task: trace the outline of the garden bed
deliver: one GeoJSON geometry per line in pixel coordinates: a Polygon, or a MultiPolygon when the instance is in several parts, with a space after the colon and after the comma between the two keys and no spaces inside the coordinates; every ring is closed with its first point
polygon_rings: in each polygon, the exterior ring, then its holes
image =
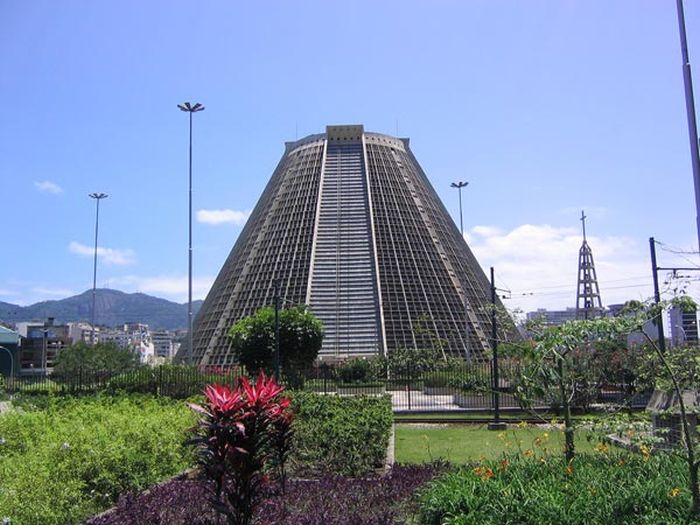
{"type": "MultiPolygon", "coordinates": [[[[426,465],[412,467],[396,466],[385,475],[360,479],[335,476],[325,476],[316,480],[292,480],[287,483],[286,495],[282,495],[277,486],[269,486],[265,503],[256,512],[257,522],[293,525],[395,525],[412,521],[418,511],[414,494],[417,489],[445,468],[441,466],[426,465]]],[[[86,525],[204,525],[223,524],[212,511],[207,499],[211,489],[205,482],[194,480],[175,480],[156,487],[147,493],[122,497],[113,512],[89,520],[86,525]]]]}
{"type": "Polygon", "coordinates": [[[690,496],[687,489],[686,471],[681,459],[662,454],[653,457],[615,453],[579,454],[570,464],[561,456],[537,456],[510,455],[497,460],[487,461],[446,474],[425,487],[421,499],[421,523],[428,525],[458,525],[476,523],[486,525],[513,523],[525,525],[557,524],[564,525],[679,525],[688,523],[690,496]]]}

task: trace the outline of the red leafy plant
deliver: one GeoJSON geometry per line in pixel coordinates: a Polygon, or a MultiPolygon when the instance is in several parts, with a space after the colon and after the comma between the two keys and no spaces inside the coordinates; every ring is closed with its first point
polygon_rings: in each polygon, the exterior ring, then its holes
{"type": "Polygon", "coordinates": [[[245,377],[239,377],[234,388],[216,384],[207,386],[204,391],[207,401],[204,406],[189,404],[191,408],[201,415],[198,425],[193,429],[197,436],[188,442],[197,447],[199,464],[203,475],[213,483],[213,493],[210,498],[213,508],[225,517],[229,525],[250,525],[254,510],[262,500],[267,479],[266,469],[275,471],[284,487],[284,467],[291,448],[293,414],[290,408],[290,399],[280,396],[285,387],[279,386],[273,377],[267,377],[262,371],[254,384],[245,377]]]}

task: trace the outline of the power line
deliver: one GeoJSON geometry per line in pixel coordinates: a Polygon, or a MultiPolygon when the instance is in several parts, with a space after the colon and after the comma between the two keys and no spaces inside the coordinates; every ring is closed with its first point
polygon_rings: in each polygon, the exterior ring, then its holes
{"type": "MultiPolygon", "coordinates": [[[[512,293],[529,292],[533,291],[554,289],[561,288],[570,288],[573,286],[570,284],[562,284],[558,285],[528,288],[523,288],[519,290],[513,290],[512,293]]],[[[632,280],[647,279],[649,276],[643,275],[639,276],[624,278],[610,280],[600,281],[601,284],[630,281],[632,280]]]]}

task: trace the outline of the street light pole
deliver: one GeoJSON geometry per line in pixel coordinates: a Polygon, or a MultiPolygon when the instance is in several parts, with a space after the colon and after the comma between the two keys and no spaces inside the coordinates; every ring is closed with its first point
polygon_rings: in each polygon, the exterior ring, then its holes
{"type": "MultiPolygon", "coordinates": [[[[465,354],[467,361],[471,361],[471,356],[469,350],[469,344],[468,340],[469,334],[469,323],[468,300],[466,288],[464,286],[465,328],[464,338],[465,344],[465,354]]],[[[459,195],[460,225],[460,231],[463,242],[464,239],[462,203],[462,188],[468,186],[468,182],[459,181],[451,183],[451,187],[458,189],[459,195]]]]}
{"type": "Polygon", "coordinates": [[[192,301],[192,117],[193,113],[205,110],[203,105],[199,103],[192,105],[189,101],[182,104],[178,104],[178,108],[182,111],[189,113],[189,180],[188,229],[189,233],[188,242],[188,341],[187,360],[188,364],[192,365],[192,345],[193,341],[192,336],[193,324],[192,301]]]}
{"type": "Polygon", "coordinates": [[[688,51],[683,4],[683,0],[677,0],[676,3],[681,45],[683,75],[687,117],[691,154],[691,160],[693,176],[696,205],[696,222],[698,238],[700,244],[700,151],[698,141],[698,137],[691,69],[688,51]]]}
{"type": "Polygon", "coordinates": [[[95,233],[94,253],[93,276],[92,304],[91,327],[91,344],[95,345],[95,338],[94,340],[95,332],[96,308],[96,275],[97,259],[98,237],[99,213],[99,208],[100,200],[108,197],[107,193],[96,192],[88,194],[90,195],[88,196],[96,201],[96,210],[95,233]]]}
{"type": "Polygon", "coordinates": [[[466,182],[459,181],[451,183],[451,187],[457,188],[459,193],[459,199],[460,221],[460,230],[462,237],[464,233],[463,228],[463,223],[462,200],[462,191],[461,193],[462,188],[467,186],[470,183],[466,182]]]}

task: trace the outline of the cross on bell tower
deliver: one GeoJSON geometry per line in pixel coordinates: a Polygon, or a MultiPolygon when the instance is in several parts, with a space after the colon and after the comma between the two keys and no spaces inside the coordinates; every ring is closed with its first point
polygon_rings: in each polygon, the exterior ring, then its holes
{"type": "Polygon", "coordinates": [[[600,315],[603,311],[599,288],[597,280],[592,251],[586,240],[585,215],[582,210],[581,215],[583,238],[582,246],[579,251],[576,314],[576,319],[590,319],[600,315]]]}

